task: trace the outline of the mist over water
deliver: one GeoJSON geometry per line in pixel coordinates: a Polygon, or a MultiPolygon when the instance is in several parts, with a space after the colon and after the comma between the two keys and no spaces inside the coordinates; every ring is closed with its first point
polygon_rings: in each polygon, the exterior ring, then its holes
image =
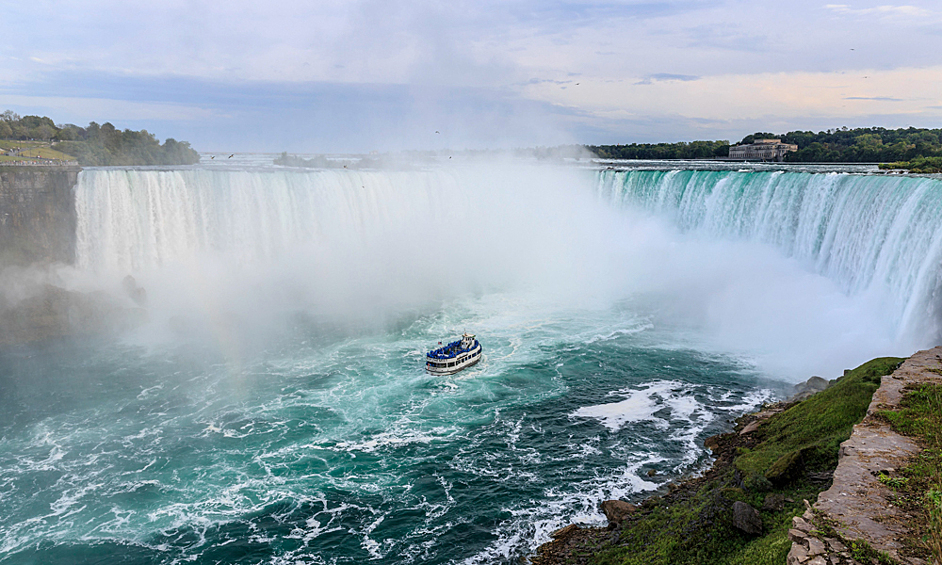
{"type": "Polygon", "coordinates": [[[115,280],[130,272],[149,290],[151,316],[181,323],[219,324],[252,337],[285,327],[283,316],[303,313],[325,323],[349,328],[383,324],[456,298],[499,292],[525,293],[564,307],[604,308],[626,300],[653,320],[691,332],[700,346],[743,355],[779,377],[797,380],[816,372],[834,374],[879,352],[902,354],[934,342],[939,331],[935,312],[941,235],[932,219],[942,206],[937,181],[843,174],[711,171],[603,171],[508,161],[407,171],[178,170],[174,171],[96,170],[85,171],[77,189],[78,225],[77,263],[82,276],[115,280]]]}
{"type": "Polygon", "coordinates": [[[939,181],[861,175],[762,171],[611,171],[507,161],[403,169],[306,171],[275,169],[84,170],[77,186],[77,266],[57,273],[72,288],[120,293],[121,279],[130,273],[147,292],[148,323],[117,339],[79,340],[0,352],[0,511],[0,563],[59,562],[103,556],[135,563],[512,563],[569,521],[601,524],[597,503],[608,498],[639,499],[669,479],[707,464],[703,438],[729,428],[729,420],[815,373],[828,378],[875,356],[910,353],[936,338],[939,181]],[[478,334],[487,358],[474,368],[450,377],[432,377],[422,372],[424,351],[465,331],[478,334]]]}

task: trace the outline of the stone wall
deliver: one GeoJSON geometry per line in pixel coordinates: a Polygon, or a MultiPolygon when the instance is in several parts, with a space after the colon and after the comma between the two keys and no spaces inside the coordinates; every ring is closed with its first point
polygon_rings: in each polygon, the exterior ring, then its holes
{"type": "Polygon", "coordinates": [[[11,265],[25,265],[54,262],[72,263],[74,259],[76,216],[73,192],[81,168],[77,166],[0,166],[0,268],[11,265]]]}

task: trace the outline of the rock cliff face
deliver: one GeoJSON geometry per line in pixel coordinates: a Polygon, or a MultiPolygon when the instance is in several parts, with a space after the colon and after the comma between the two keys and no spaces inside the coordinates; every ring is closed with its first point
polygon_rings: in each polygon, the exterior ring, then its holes
{"type": "Polygon", "coordinates": [[[11,265],[23,266],[38,263],[58,262],[70,264],[74,261],[76,218],[73,191],[80,171],[80,167],[0,166],[0,268],[11,265]]]}
{"type": "Polygon", "coordinates": [[[128,297],[113,296],[103,292],[83,293],[61,288],[62,282],[54,274],[56,264],[72,264],[75,258],[76,212],[73,192],[81,168],[74,166],[57,167],[31,166],[0,166],[0,347],[64,337],[115,332],[140,324],[147,316],[142,307],[147,294],[132,278],[124,283],[128,297]]]}
{"type": "Polygon", "coordinates": [[[816,517],[810,510],[801,518],[795,518],[794,529],[789,532],[793,544],[787,565],[856,563],[842,546],[835,548],[828,539],[826,547],[810,533],[811,526],[824,519],[833,523],[837,532],[847,540],[863,539],[877,551],[884,552],[900,563],[921,564],[922,560],[900,556],[904,540],[913,536],[908,527],[909,519],[901,509],[893,504],[891,490],[878,479],[880,473],[889,473],[906,467],[921,448],[910,439],[893,431],[887,422],[876,415],[881,411],[898,409],[906,386],[940,382],[939,370],[942,365],[942,346],[933,349],[918,352],[903,363],[893,374],[882,377],[881,386],[874,394],[865,419],[855,426],[851,437],[841,445],[838,466],[834,473],[832,487],[820,494],[813,508],[820,514],[816,517]]]}

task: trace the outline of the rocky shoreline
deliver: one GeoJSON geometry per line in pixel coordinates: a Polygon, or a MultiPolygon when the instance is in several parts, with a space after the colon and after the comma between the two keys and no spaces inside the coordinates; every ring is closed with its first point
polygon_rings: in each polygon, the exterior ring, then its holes
{"type": "MultiPolygon", "coordinates": [[[[737,449],[754,447],[756,438],[752,434],[761,422],[795,404],[795,401],[768,405],[759,412],[742,416],[737,421],[736,431],[707,438],[704,445],[713,452],[714,461],[710,468],[701,476],[667,484],[666,490],[647,499],[638,506],[620,500],[606,501],[600,504],[600,510],[608,520],[608,527],[588,527],[571,524],[551,533],[553,540],[540,546],[530,560],[531,565],[588,565],[595,555],[593,551],[618,542],[622,530],[630,528],[653,509],[660,506],[669,506],[694,497],[702,486],[718,478],[733,466],[737,449]]],[[[786,501],[784,497],[780,500],[773,497],[767,501],[770,506],[784,505],[786,501]]],[[[741,510],[740,514],[752,514],[741,510]]],[[[735,503],[730,504],[731,512],[735,503]]]]}
{"type": "MultiPolygon", "coordinates": [[[[929,380],[942,381],[942,348],[918,352],[900,365],[898,360],[875,360],[843,375],[842,379],[863,379],[878,384],[861,421],[854,426],[848,440],[841,442],[836,464],[821,469],[812,464],[809,448],[798,449],[779,457],[759,479],[747,473],[740,457],[775,440],[770,428],[789,429],[781,423],[800,410],[803,402],[842,380],[827,381],[816,376],[796,387],[796,394],[787,402],[773,404],[737,420],[735,431],[707,438],[704,445],[713,451],[714,465],[701,476],[667,485],[667,489],[636,506],[625,501],[603,501],[600,510],[606,515],[608,527],[567,526],[550,535],[554,539],[542,545],[529,557],[533,565],[624,563],[622,556],[665,542],[665,538],[676,538],[676,531],[645,532],[661,522],[659,517],[672,511],[677,513],[668,523],[687,520],[681,530],[709,540],[712,534],[702,535],[705,530],[739,539],[740,545],[752,544],[765,551],[762,559],[733,560],[727,562],[788,563],[789,565],[838,565],[869,562],[863,553],[885,560],[880,562],[918,565],[926,562],[902,551],[900,540],[913,534],[907,528],[908,518],[901,509],[892,507],[890,490],[879,480],[880,473],[897,473],[919,448],[910,440],[889,430],[876,413],[899,406],[903,388],[929,380]],[[883,361],[889,368],[876,375],[873,370],[861,377],[869,365],[883,361]]],[[[668,539],[665,547],[673,548],[684,540],[668,539]]],[[[802,418],[814,418],[815,410],[806,413],[802,418]]],[[[840,396],[842,391],[833,391],[831,396],[840,396]]]]}

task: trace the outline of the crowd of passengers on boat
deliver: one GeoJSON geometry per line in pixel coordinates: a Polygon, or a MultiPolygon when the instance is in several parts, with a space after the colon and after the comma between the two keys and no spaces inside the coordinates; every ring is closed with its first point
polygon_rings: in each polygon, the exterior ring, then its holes
{"type": "Polygon", "coordinates": [[[452,342],[442,347],[428,352],[426,368],[429,372],[446,374],[457,371],[472,365],[478,361],[484,350],[473,334],[464,334],[461,340],[452,342]]]}

